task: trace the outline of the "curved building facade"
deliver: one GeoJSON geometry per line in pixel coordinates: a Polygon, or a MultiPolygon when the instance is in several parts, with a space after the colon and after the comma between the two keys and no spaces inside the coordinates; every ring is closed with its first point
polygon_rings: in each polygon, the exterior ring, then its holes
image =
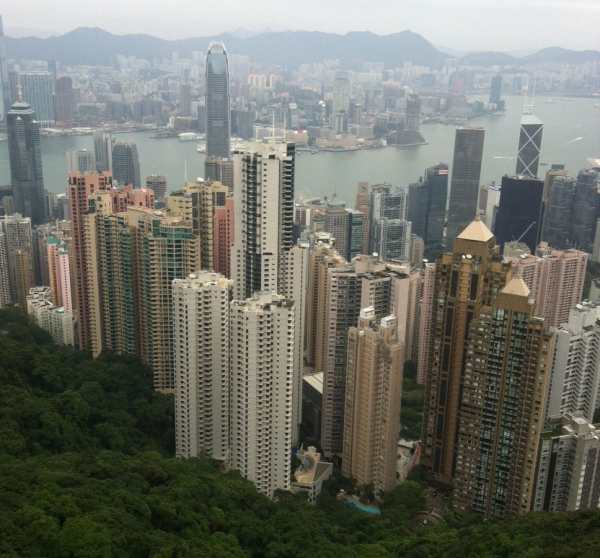
{"type": "Polygon", "coordinates": [[[212,43],[209,47],[206,62],[206,155],[223,158],[230,158],[230,132],[231,126],[230,111],[229,76],[227,53],[222,43],[212,43]]]}

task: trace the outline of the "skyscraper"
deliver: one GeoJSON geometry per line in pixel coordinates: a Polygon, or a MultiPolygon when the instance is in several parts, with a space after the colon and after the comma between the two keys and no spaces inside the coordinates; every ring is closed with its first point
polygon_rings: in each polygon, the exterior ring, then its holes
{"type": "Polygon", "coordinates": [[[533,305],[529,298],[529,290],[521,278],[516,277],[510,280],[493,299],[491,306],[486,304],[469,324],[461,386],[461,396],[457,425],[453,500],[458,509],[478,512],[488,516],[504,516],[529,512],[533,500],[539,441],[543,430],[546,399],[554,346],[554,335],[544,327],[543,319],[533,316],[533,305]]]}
{"type": "Polygon", "coordinates": [[[517,157],[516,172],[516,176],[522,176],[536,178],[537,176],[540,159],[543,131],[543,124],[538,118],[531,114],[524,114],[521,120],[519,142],[517,157]]]}
{"type": "Polygon", "coordinates": [[[6,53],[4,39],[3,24],[2,17],[0,14],[0,121],[4,121],[5,117],[10,105],[10,98],[8,76],[8,70],[6,60],[6,53]]]}
{"type": "Polygon", "coordinates": [[[456,442],[461,401],[461,388],[465,371],[465,359],[470,321],[478,318],[483,305],[492,305],[495,294],[505,286],[510,273],[510,264],[502,262],[494,236],[480,220],[476,218],[455,238],[453,252],[443,254],[436,263],[435,294],[432,328],[432,345],[425,397],[423,462],[435,478],[443,482],[452,483],[455,474],[456,442]]]}
{"type": "Polygon", "coordinates": [[[141,187],[140,167],[137,147],[135,143],[117,141],[112,145],[112,168],[114,180],[118,182],[120,186],[131,185],[137,187],[141,187]]]}
{"type": "Polygon", "coordinates": [[[499,108],[501,106],[502,88],[502,75],[499,74],[492,77],[490,87],[489,103],[495,105],[499,108]]]}
{"type": "Polygon", "coordinates": [[[502,248],[505,243],[518,240],[526,244],[533,253],[539,242],[543,219],[544,209],[543,201],[544,189],[544,182],[535,178],[518,176],[514,177],[503,176],[502,182],[500,202],[495,222],[495,235],[498,243],[502,248]]]}
{"type": "Polygon", "coordinates": [[[13,304],[18,304],[25,308],[26,304],[26,298],[29,293],[29,289],[34,286],[34,273],[31,219],[18,214],[0,217],[0,230],[3,234],[8,275],[10,299],[13,304]]]}
{"type": "Polygon", "coordinates": [[[54,76],[48,72],[30,72],[19,74],[19,82],[22,89],[22,95],[24,100],[29,103],[36,114],[38,120],[42,126],[49,126],[55,124],[55,105],[54,101],[55,87],[54,76]]]}
{"type": "Polygon", "coordinates": [[[227,197],[224,204],[215,208],[213,219],[213,258],[214,270],[228,278],[231,278],[231,254],[234,241],[234,201],[232,197],[227,197]]]}
{"type": "Polygon", "coordinates": [[[580,510],[597,510],[600,505],[600,428],[585,418],[577,415],[565,415],[549,421],[541,439],[539,461],[532,511],[541,511],[560,512],[580,510]]]}
{"type": "Polygon", "coordinates": [[[600,212],[600,171],[592,169],[587,169],[579,172],[577,178],[575,189],[573,210],[572,231],[571,237],[574,247],[587,252],[591,254],[592,251],[596,226],[596,220],[600,212]]]}
{"type": "Polygon", "coordinates": [[[69,248],[67,243],[53,235],[49,235],[47,242],[47,252],[49,283],[54,303],[57,307],[62,307],[69,312],[73,312],[73,299],[71,285],[71,269],[69,248]]]}
{"type": "Polygon", "coordinates": [[[94,151],[96,163],[96,168],[98,172],[112,172],[112,152],[113,142],[110,134],[104,132],[98,131],[94,133],[94,151]]]}
{"type": "Polygon", "coordinates": [[[450,247],[457,236],[473,219],[476,215],[478,210],[478,200],[484,139],[485,131],[481,128],[457,128],[456,133],[453,160],[446,240],[447,247],[450,247]]]}
{"type": "Polygon", "coordinates": [[[448,166],[441,163],[435,166],[426,169],[424,178],[420,182],[409,185],[409,201],[408,220],[412,223],[411,232],[421,237],[425,244],[425,255],[429,258],[438,256],[443,249],[443,235],[445,220],[448,186],[448,166]]]}
{"type": "Polygon", "coordinates": [[[429,368],[431,351],[433,344],[433,319],[434,301],[435,275],[436,267],[435,263],[426,263],[421,272],[422,276],[419,305],[418,338],[417,377],[416,379],[418,384],[426,384],[429,368]]]}
{"type": "Polygon", "coordinates": [[[46,208],[40,144],[40,131],[36,116],[30,105],[19,99],[12,105],[7,115],[7,123],[9,158],[12,188],[16,211],[24,216],[30,217],[33,225],[44,223],[46,217],[46,208]]]}
{"type": "Polygon", "coordinates": [[[230,158],[230,107],[229,74],[227,54],[223,43],[211,43],[208,49],[206,61],[206,151],[207,158],[213,156],[223,158],[230,158]]]}
{"type": "Polygon", "coordinates": [[[70,126],[73,122],[73,116],[75,108],[75,99],[71,77],[63,76],[56,80],[55,91],[55,116],[57,124],[64,126],[70,126]]]}
{"type": "Polygon", "coordinates": [[[165,196],[167,191],[167,182],[164,176],[154,174],[146,177],[146,187],[151,189],[154,193],[155,200],[158,202],[163,202],[165,196]]]}
{"type": "Polygon", "coordinates": [[[228,461],[230,444],[229,429],[231,373],[229,360],[230,350],[230,329],[229,310],[232,282],[219,274],[208,272],[200,272],[183,279],[175,279],[173,283],[173,322],[175,360],[175,427],[176,455],[182,457],[193,457],[204,456],[224,462],[228,461]]]}
{"type": "Polygon", "coordinates": [[[241,300],[249,297],[258,292],[280,292],[278,288],[282,281],[281,272],[284,254],[294,246],[294,188],[295,148],[293,144],[267,142],[255,144],[253,151],[234,154],[234,166],[235,186],[234,190],[235,236],[231,270],[234,281],[235,298],[241,300]]]}
{"type": "Polygon", "coordinates": [[[385,184],[372,187],[370,193],[369,214],[370,234],[369,232],[370,253],[376,252],[382,260],[395,261],[410,261],[410,247],[412,230],[410,221],[407,221],[408,197],[407,189],[393,188],[389,185],[385,184]]]}
{"type": "Polygon", "coordinates": [[[346,387],[346,364],[348,352],[348,329],[356,326],[361,309],[370,306],[374,308],[376,321],[393,314],[397,317],[399,341],[406,347],[406,354],[412,354],[412,345],[416,299],[412,282],[405,266],[381,262],[377,257],[360,255],[349,264],[335,252],[323,246],[311,258],[309,288],[307,299],[307,336],[308,356],[314,363],[315,370],[324,372],[321,441],[324,455],[341,455],[343,450],[344,410],[346,387]]]}
{"type": "Polygon", "coordinates": [[[599,406],[598,394],[600,386],[600,331],[600,307],[587,303],[575,307],[570,313],[568,321],[560,326],[557,331],[556,348],[552,370],[547,413],[548,418],[557,418],[568,415],[579,415],[592,422],[596,411],[599,406]]]}
{"type": "Polygon", "coordinates": [[[573,249],[567,250],[552,250],[541,244],[537,255],[522,255],[518,257],[507,258],[512,264],[513,275],[519,275],[525,282],[530,290],[530,296],[535,302],[535,314],[544,318],[547,327],[556,327],[568,321],[570,311],[582,301],[583,291],[586,273],[587,261],[589,257],[587,253],[573,249]]]}
{"type": "Polygon", "coordinates": [[[542,230],[540,239],[554,248],[559,249],[569,248],[572,244],[573,210],[576,180],[566,175],[566,171],[549,171],[546,176],[544,190],[544,214],[542,230]]]}
{"type": "Polygon", "coordinates": [[[174,279],[184,279],[190,274],[200,270],[200,239],[194,235],[191,224],[179,217],[169,217],[159,211],[136,207],[128,209],[127,216],[130,226],[134,228],[136,281],[135,287],[136,297],[135,303],[138,316],[139,354],[142,360],[152,369],[154,389],[171,393],[174,389],[174,365],[172,283],[174,279]]]}
{"type": "Polygon", "coordinates": [[[12,302],[8,265],[8,256],[7,251],[6,236],[4,232],[0,229],[0,308],[11,304],[12,302]]]}
{"type": "Polygon", "coordinates": [[[292,301],[281,295],[264,293],[245,300],[234,300],[231,304],[230,324],[231,360],[232,373],[231,378],[230,424],[231,444],[230,467],[238,470],[243,477],[254,482],[259,491],[271,497],[277,489],[288,490],[290,485],[291,468],[293,387],[295,306],[292,301]]]}
{"type": "Polygon", "coordinates": [[[66,152],[67,164],[68,173],[74,173],[96,172],[96,161],[94,155],[94,153],[85,149],[66,152]]]}
{"type": "Polygon", "coordinates": [[[355,480],[361,486],[373,485],[376,491],[389,491],[396,485],[397,448],[400,426],[400,409],[402,382],[402,370],[404,362],[403,346],[398,339],[396,316],[385,316],[377,325],[373,306],[361,309],[358,326],[348,329],[348,351],[344,419],[342,470],[344,475],[355,480]]]}
{"type": "Polygon", "coordinates": [[[68,180],[68,195],[72,225],[73,270],[75,315],[77,320],[79,348],[83,350],[91,350],[92,340],[90,321],[91,294],[87,279],[92,270],[95,258],[86,239],[86,216],[89,210],[90,204],[97,192],[112,189],[112,178],[110,174],[96,173],[89,173],[84,175],[80,173],[71,173],[68,180]]]}

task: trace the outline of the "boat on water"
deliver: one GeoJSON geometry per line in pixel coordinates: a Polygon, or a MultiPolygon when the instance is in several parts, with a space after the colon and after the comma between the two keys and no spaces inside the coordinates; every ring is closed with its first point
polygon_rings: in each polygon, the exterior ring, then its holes
{"type": "Polygon", "coordinates": [[[198,143],[196,149],[197,152],[200,153],[206,153],[206,144],[202,143],[198,143]]]}
{"type": "Polygon", "coordinates": [[[177,137],[178,137],[179,141],[183,142],[196,141],[199,139],[198,134],[197,134],[193,132],[182,132],[184,133],[179,133],[177,137]]]}

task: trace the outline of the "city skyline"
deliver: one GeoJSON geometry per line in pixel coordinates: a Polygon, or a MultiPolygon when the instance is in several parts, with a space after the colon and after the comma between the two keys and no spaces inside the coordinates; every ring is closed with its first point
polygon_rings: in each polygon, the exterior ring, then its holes
{"type": "MultiPolygon", "coordinates": [[[[424,525],[449,513],[478,513],[486,519],[524,515],[534,510],[600,508],[600,472],[594,418],[600,419],[600,151],[596,122],[600,115],[600,54],[553,51],[521,61],[494,53],[452,58],[412,32],[384,38],[357,32],[342,41],[325,34],[263,35],[254,41],[193,39],[179,51],[152,37],[115,38],[96,28],[53,42],[23,42],[5,57],[0,45],[0,86],[9,108],[0,121],[10,179],[0,192],[0,316],[23,313],[76,359],[95,359],[93,370],[123,359],[122,386],[111,391],[137,411],[137,394],[154,392],[162,407],[143,424],[149,432],[168,424],[163,451],[195,476],[201,463],[249,481],[277,507],[286,499],[280,491],[307,495],[306,505],[322,505],[321,494],[364,512],[389,518],[395,500],[405,500],[405,516],[424,525]],[[129,373],[145,367],[144,387],[128,388],[129,373]],[[423,490],[424,498],[412,512],[404,491],[423,490]]],[[[503,15],[519,23],[505,33],[509,39],[535,6],[539,22],[565,4],[554,0],[523,0],[517,19],[514,0],[506,1],[503,15]]],[[[455,0],[449,10],[460,22],[491,17],[471,0],[455,0]]],[[[407,16],[438,5],[437,0],[407,1],[407,16]]],[[[335,25],[341,27],[357,12],[348,4],[335,25]]],[[[310,0],[294,21],[300,26],[310,15],[310,0]]],[[[135,20],[141,24],[160,9],[150,7],[135,20]]],[[[110,424],[98,434],[116,446],[110,424]]],[[[212,15],[232,10],[236,2],[227,0],[212,15]]],[[[55,414],[73,415],[61,402],[55,414]]],[[[191,8],[181,33],[198,12],[191,8]]],[[[391,21],[398,8],[390,5],[385,13],[391,21]]],[[[81,399],[91,403],[86,381],[81,399]]],[[[135,445],[123,438],[117,450],[135,445]]],[[[279,4],[271,20],[278,25],[279,4]]],[[[447,31],[461,30],[449,20],[447,31]]]]}

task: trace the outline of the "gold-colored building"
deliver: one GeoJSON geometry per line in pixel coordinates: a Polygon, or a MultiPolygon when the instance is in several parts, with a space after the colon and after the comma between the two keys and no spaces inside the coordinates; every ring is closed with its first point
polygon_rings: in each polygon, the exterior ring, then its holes
{"type": "Polygon", "coordinates": [[[521,278],[515,276],[499,293],[491,306],[483,307],[479,317],[470,322],[462,386],[462,399],[459,413],[454,484],[454,503],[458,509],[476,511],[488,516],[503,516],[528,512],[531,508],[540,440],[544,425],[546,399],[554,349],[554,335],[544,328],[544,319],[533,316],[534,304],[529,298],[529,289],[521,278]]]}
{"type": "Polygon", "coordinates": [[[468,225],[455,240],[453,252],[441,255],[436,265],[432,327],[432,348],[425,395],[423,443],[423,461],[436,480],[451,484],[455,473],[456,441],[469,325],[472,320],[479,318],[482,307],[491,305],[510,277],[510,265],[502,261],[495,238],[483,222],[478,219],[468,225]]]}

